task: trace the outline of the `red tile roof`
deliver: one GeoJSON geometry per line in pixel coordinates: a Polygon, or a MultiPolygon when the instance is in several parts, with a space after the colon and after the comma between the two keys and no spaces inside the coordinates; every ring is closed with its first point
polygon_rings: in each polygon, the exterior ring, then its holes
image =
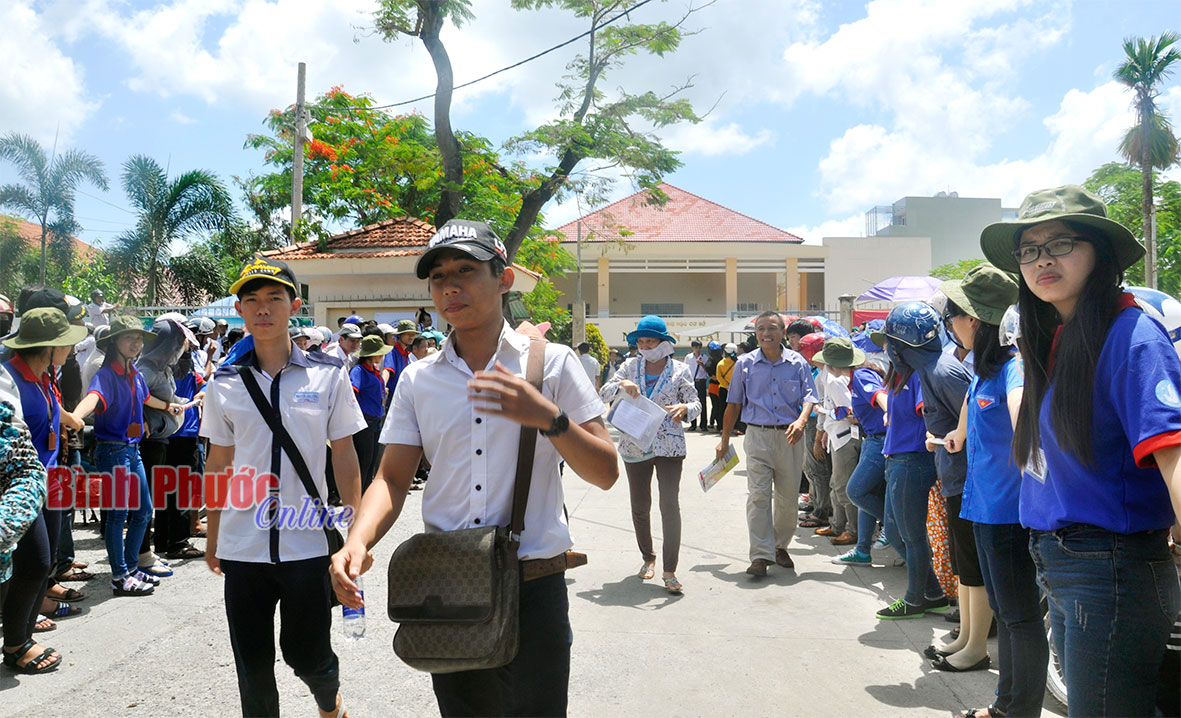
{"type": "Polygon", "coordinates": [[[383,221],[329,237],[322,250],[315,240],[265,252],[265,256],[273,256],[283,260],[292,259],[363,258],[406,256],[421,252],[435,232],[434,226],[422,220],[411,217],[403,217],[383,221]],[[409,251],[397,248],[415,248],[409,251]]]}
{"type": "Polygon", "coordinates": [[[564,241],[576,241],[578,220],[582,222],[583,241],[621,240],[628,242],[756,242],[803,243],[802,238],[666,183],[658,185],[670,200],[662,207],[650,205],[644,192],[639,192],[592,212],[555,230],[565,235],[564,241]]]}
{"type": "MultiPolygon", "coordinates": [[[[11,221],[16,227],[19,234],[26,239],[28,246],[40,252],[41,226],[24,220],[18,217],[5,215],[0,215],[0,223],[11,221]]],[[[98,252],[97,248],[72,236],[74,253],[88,258],[98,252]]]]}

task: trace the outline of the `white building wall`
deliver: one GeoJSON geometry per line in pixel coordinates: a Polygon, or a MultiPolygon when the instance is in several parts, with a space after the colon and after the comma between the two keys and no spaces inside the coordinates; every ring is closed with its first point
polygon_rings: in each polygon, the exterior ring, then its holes
{"type": "Polygon", "coordinates": [[[825,237],[822,244],[829,250],[825,266],[824,298],[825,307],[830,310],[839,309],[839,297],[844,294],[859,295],[881,280],[894,276],[927,276],[932,269],[931,240],[925,237],[879,237],[825,237]]]}

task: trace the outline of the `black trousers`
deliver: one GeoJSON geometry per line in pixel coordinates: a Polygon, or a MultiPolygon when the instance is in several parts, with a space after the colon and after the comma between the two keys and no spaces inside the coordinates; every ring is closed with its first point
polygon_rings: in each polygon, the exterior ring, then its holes
{"type": "Polygon", "coordinates": [[[694,382],[695,387],[701,406],[701,413],[698,419],[690,423],[690,429],[696,429],[699,424],[703,431],[709,426],[708,419],[709,410],[708,379],[699,379],[694,382]]]}
{"type": "Polygon", "coordinates": [[[455,716],[566,716],[572,636],[569,620],[569,605],[564,572],[521,583],[520,620],[520,649],[516,658],[506,666],[495,669],[431,675],[441,716],[448,718],[455,716]]]}
{"type": "Polygon", "coordinates": [[[381,446],[378,441],[383,421],[382,417],[364,415],[367,427],[353,435],[353,442],[358,458],[361,475],[362,492],[368,488],[377,470],[381,454],[381,446]]]}
{"type": "Polygon", "coordinates": [[[10,647],[18,647],[24,644],[30,637],[48,587],[53,558],[60,529],[60,511],[47,512],[43,510],[34,521],[20,540],[12,555],[12,575],[7,584],[7,591],[2,606],[3,630],[3,644],[10,647]]]}
{"type": "Polygon", "coordinates": [[[280,614],[279,646],[285,661],[308,687],[320,708],[326,711],[333,710],[340,685],[338,660],[331,646],[331,589],[328,573],[329,557],[273,564],[222,560],[220,564],[224,575],[224,595],[231,644],[235,660],[243,716],[279,716],[279,697],[274,675],[275,645],[273,625],[276,605],[280,614]]]}
{"type": "MultiPolygon", "coordinates": [[[[162,555],[170,551],[183,548],[191,537],[191,521],[190,510],[182,510],[178,508],[178,493],[170,493],[162,506],[157,506],[155,513],[155,552],[162,555]]],[[[174,437],[170,437],[165,445],[164,463],[179,470],[183,465],[196,473],[201,464],[197,437],[174,437]]],[[[151,479],[147,456],[141,444],[141,456],[151,479]]]]}

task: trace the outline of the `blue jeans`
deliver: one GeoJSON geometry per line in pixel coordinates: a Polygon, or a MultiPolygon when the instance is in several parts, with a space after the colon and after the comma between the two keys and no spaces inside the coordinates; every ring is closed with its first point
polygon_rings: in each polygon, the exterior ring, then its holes
{"type": "Polygon", "coordinates": [[[99,471],[110,475],[108,480],[112,482],[112,508],[107,512],[104,537],[113,580],[121,581],[137,570],[139,550],[152,516],[153,509],[146,474],[140,457],[138,445],[121,442],[99,441],[95,451],[95,456],[99,471]],[[115,467],[125,467],[126,473],[116,474],[115,467]],[[123,533],[125,522],[127,526],[126,538],[123,533]]]}
{"type": "Polygon", "coordinates": [[[890,537],[897,535],[897,529],[887,527],[892,521],[886,508],[887,498],[885,468],[886,460],[882,453],[884,442],[884,435],[873,436],[865,435],[862,441],[861,452],[859,462],[849,480],[846,490],[848,497],[859,510],[858,517],[858,541],[856,548],[860,554],[870,555],[876,521],[883,521],[885,536],[890,537]]]}
{"type": "Polygon", "coordinates": [[[999,678],[995,706],[1012,718],[1036,718],[1041,715],[1049,651],[1043,623],[1036,569],[1029,550],[1029,530],[1019,524],[991,524],[973,523],[980,566],[990,605],[996,617],[998,630],[999,678]]]}
{"type": "Polygon", "coordinates": [[[1181,608],[1181,590],[1176,569],[1169,555],[1166,529],[1124,535],[1081,523],[1050,532],[1031,531],[1030,550],[1042,585],[1048,596],[1053,639],[1066,679],[1070,715],[1154,716],[1158,674],[1173,621],[1181,608]]]}
{"type": "Polygon", "coordinates": [[[885,467],[889,505],[897,531],[890,534],[891,541],[896,540],[907,564],[908,585],[904,599],[912,605],[921,605],[925,599],[936,599],[945,595],[933,571],[931,551],[926,526],[929,493],[937,478],[933,454],[925,452],[910,452],[892,455],[886,459],[885,467]]]}

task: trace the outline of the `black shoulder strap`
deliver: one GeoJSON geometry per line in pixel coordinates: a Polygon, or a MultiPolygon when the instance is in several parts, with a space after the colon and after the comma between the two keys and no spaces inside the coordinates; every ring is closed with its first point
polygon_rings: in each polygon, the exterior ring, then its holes
{"type": "Polygon", "coordinates": [[[288,456],[309,497],[319,500],[323,506],[324,501],[313,481],[309,470],[298,448],[282,423],[281,419],[264,395],[249,366],[239,365],[237,370],[245,385],[248,392],[256,407],[288,456]]]}
{"type": "MultiPolygon", "coordinates": [[[[533,469],[537,432],[535,428],[522,426],[514,487],[513,501],[510,525],[510,533],[517,541],[524,528],[524,520],[533,469]]],[[[526,371],[526,380],[538,390],[542,391],[542,383],[545,353],[547,342],[543,339],[533,339],[530,343],[526,371]]]]}

